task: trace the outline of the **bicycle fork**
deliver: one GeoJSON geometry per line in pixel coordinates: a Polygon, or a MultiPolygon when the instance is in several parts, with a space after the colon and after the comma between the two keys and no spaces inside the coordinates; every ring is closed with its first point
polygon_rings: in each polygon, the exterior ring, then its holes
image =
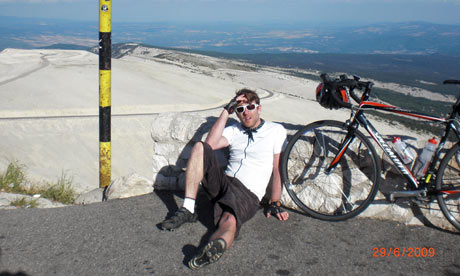
{"type": "Polygon", "coordinates": [[[354,120],[352,124],[348,123],[348,131],[346,136],[340,145],[340,149],[331,163],[326,170],[325,169],[326,174],[330,174],[337,166],[343,155],[346,151],[348,147],[353,141],[355,137],[355,132],[359,125],[359,123],[355,121],[354,120]]]}

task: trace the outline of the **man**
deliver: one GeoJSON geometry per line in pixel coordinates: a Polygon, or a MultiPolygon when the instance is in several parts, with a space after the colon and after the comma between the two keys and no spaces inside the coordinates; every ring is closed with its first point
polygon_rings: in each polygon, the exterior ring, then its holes
{"type": "Polygon", "coordinates": [[[280,154],[286,138],[286,130],[279,124],[265,121],[260,118],[261,108],[259,96],[253,91],[248,89],[242,89],[236,92],[236,96],[228,103],[211,129],[205,141],[196,143],[192,149],[190,158],[187,165],[185,183],[185,198],[182,207],[170,218],[162,222],[160,227],[165,230],[173,230],[188,222],[196,222],[195,202],[200,182],[205,190],[215,202],[214,209],[214,219],[217,229],[211,236],[210,240],[200,252],[188,262],[191,269],[196,269],[216,261],[220,258],[225,250],[231,246],[242,224],[254,216],[258,209],[260,201],[264,195],[271,177],[273,178],[270,204],[265,216],[273,215],[278,219],[284,221],[288,219],[288,213],[282,210],[279,203],[282,191],[281,180],[279,168],[280,154]],[[214,151],[228,146],[230,150],[229,162],[225,171],[221,169],[214,151]],[[241,123],[225,127],[229,117],[235,111],[241,123]]]}

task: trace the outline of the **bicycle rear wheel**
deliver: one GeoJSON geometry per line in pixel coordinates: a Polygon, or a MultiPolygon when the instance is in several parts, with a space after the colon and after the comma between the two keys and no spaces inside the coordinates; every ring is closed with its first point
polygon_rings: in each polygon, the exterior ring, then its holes
{"type": "Polygon", "coordinates": [[[448,151],[441,162],[436,179],[436,187],[439,192],[437,196],[438,203],[444,215],[450,223],[460,230],[460,146],[458,143],[448,151]]]}
{"type": "Polygon", "coordinates": [[[355,138],[341,158],[336,168],[328,174],[325,171],[337,154],[341,144],[348,132],[343,122],[333,121],[319,121],[309,124],[297,132],[289,142],[283,155],[281,163],[283,183],[290,196],[297,206],[308,214],[319,219],[331,221],[345,220],[361,213],[373,200],[379,187],[380,171],[380,166],[377,155],[373,146],[361,132],[357,131],[355,138]]]}

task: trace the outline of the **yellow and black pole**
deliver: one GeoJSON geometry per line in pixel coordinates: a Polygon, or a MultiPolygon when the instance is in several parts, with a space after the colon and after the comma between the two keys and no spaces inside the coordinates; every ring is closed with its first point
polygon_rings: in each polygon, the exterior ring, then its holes
{"type": "Polygon", "coordinates": [[[111,11],[112,9],[111,0],[99,0],[99,160],[100,188],[105,188],[111,183],[111,47],[111,11]]]}

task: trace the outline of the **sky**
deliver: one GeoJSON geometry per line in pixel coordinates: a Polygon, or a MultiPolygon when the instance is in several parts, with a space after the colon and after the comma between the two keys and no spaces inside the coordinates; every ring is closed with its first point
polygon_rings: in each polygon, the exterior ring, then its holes
{"type": "MultiPolygon", "coordinates": [[[[324,22],[339,23],[356,22],[371,23],[394,22],[421,21],[444,24],[460,24],[460,0],[114,0],[112,6],[112,22],[246,22],[285,22],[289,23],[302,22],[324,22]]],[[[91,21],[97,21],[99,17],[98,0],[0,0],[0,16],[32,17],[69,19],[91,21]]]]}

